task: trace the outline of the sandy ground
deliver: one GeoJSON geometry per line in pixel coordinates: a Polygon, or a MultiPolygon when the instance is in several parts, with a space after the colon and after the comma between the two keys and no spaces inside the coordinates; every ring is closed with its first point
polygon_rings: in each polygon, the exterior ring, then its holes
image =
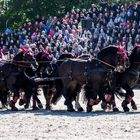
{"type": "MultiPolygon", "coordinates": [[[[63,99],[55,106],[53,107],[53,111],[47,111],[43,110],[35,111],[30,111],[32,110],[13,112],[14,111],[2,110],[0,112],[0,140],[37,140],[43,140],[41,139],[50,140],[103,140],[101,139],[108,140],[112,139],[127,140],[132,139],[136,140],[140,140],[140,90],[135,90],[135,100],[138,106],[138,110],[136,111],[131,110],[129,113],[122,112],[122,108],[120,106],[121,101],[117,101],[118,106],[121,111],[119,113],[107,112],[103,112],[100,107],[100,105],[94,107],[94,112],[90,113],[82,112],[83,113],[76,112],[74,113],[66,112],[66,108],[63,104],[63,99]]],[[[81,105],[84,107],[85,109],[85,105],[81,105]]]]}

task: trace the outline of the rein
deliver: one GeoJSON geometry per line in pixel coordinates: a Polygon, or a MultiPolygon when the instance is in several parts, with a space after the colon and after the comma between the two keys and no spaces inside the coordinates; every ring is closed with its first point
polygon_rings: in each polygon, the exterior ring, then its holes
{"type": "MultiPolygon", "coordinates": [[[[30,68],[29,67],[31,66],[26,66],[23,64],[17,64],[19,63],[23,63],[27,61],[21,61],[9,60],[3,60],[0,62],[7,63],[5,62],[11,63],[20,67],[30,68]]],[[[29,65],[29,62],[25,63],[27,64],[28,63],[29,65]]]]}
{"type": "MultiPolygon", "coordinates": [[[[30,64],[30,62],[24,61],[8,60],[2,60],[2,62],[8,62],[15,63],[13,64],[18,63],[22,63],[20,64],[16,64],[17,65],[23,67],[29,67],[31,66],[26,66],[23,64],[30,64]]],[[[91,58],[94,60],[96,60],[102,63],[107,66],[111,67],[111,68],[115,69],[116,67],[106,62],[101,60],[94,57],[91,58]]],[[[38,61],[39,64],[42,64],[48,62],[52,62],[50,61],[38,61]]],[[[57,60],[58,62],[67,60],[71,59],[75,59],[73,58],[66,58],[68,59],[57,60]]],[[[81,60],[81,58],[76,58],[77,60],[81,60]]],[[[136,63],[140,63],[140,62],[134,62],[136,63]]]]}
{"type": "Polygon", "coordinates": [[[108,63],[96,58],[93,58],[93,59],[98,61],[114,69],[116,68],[116,67],[108,63]]]}
{"type": "Polygon", "coordinates": [[[21,61],[11,60],[10,63],[12,63],[20,67],[26,68],[30,68],[30,66],[23,65],[26,64],[32,64],[29,62],[25,61],[21,61]]]}
{"type": "Polygon", "coordinates": [[[18,66],[21,67],[26,68],[30,68],[30,66],[27,66],[20,64],[13,63],[13,64],[18,66]]]}
{"type": "Polygon", "coordinates": [[[140,62],[133,62],[136,64],[140,64],[140,62]]]}

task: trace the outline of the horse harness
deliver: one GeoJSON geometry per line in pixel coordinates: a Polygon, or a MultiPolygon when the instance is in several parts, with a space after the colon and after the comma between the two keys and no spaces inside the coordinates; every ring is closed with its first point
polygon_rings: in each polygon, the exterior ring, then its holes
{"type": "MultiPolygon", "coordinates": [[[[85,79],[85,84],[88,84],[90,79],[89,78],[89,74],[90,70],[89,72],[90,67],[89,69],[89,64],[91,61],[91,59],[90,59],[86,60],[86,61],[84,69],[84,73],[81,75],[84,75],[86,80],[85,79]]],[[[104,70],[107,71],[106,78],[105,80],[107,81],[109,86],[111,87],[112,83],[113,74],[113,70],[112,69],[110,70],[106,69],[108,70],[104,70]]],[[[71,80],[73,80],[72,74],[73,70],[73,69],[72,65],[74,61],[70,61],[70,70],[68,74],[68,78],[71,80]]],[[[102,63],[102,61],[98,61],[98,59],[94,59],[97,60],[96,66],[97,66],[102,63]]]]}

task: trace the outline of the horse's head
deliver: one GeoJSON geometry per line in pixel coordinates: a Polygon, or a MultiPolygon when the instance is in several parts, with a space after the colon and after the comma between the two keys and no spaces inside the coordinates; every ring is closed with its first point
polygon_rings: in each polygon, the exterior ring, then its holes
{"type": "Polygon", "coordinates": [[[19,52],[13,59],[13,62],[20,66],[30,67],[34,70],[32,71],[36,71],[38,67],[38,64],[35,58],[33,53],[30,51],[23,51],[19,52]]]}
{"type": "Polygon", "coordinates": [[[45,51],[43,51],[39,53],[37,57],[37,61],[39,62],[40,69],[42,69],[44,71],[46,71],[44,72],[48,74],[46,75],[51,75],[54,69],[53,70],[53,66],[52,59],[53,59],[51,55],[47,52],[45,51]]]}
{"type": "Polygon", "coordinates": [[[125,50],[119,47],[118,46],[117,56],[117,60],[116,58],[117,63],[116,61],[117,65],[116,70],[119,72],[121,72],[125,71],[125,68],[129,68],[130,66],[130,62],[125,50]]]}
{"type": "Polygon", "coordinates": [[[99,59],[113,66],[114,68],[115,66],[115,70],[119,72],[123,72],[125,69],[125,68],[129,66],[129,60],[125,52],[119,48],[114,46],[110,46],[108,47],[103,49],[99,52],[97,56],[98,58],[99,59]]]}
{"type": "Polygon", "coordinates": [[[38,67],[38,64],[34,56],[33,52],[29,51],[25,52],[23,54],[23,61],[27,62],[25,61],[29,62],[30,65],[33,71],[36,71],[38,67]]]}

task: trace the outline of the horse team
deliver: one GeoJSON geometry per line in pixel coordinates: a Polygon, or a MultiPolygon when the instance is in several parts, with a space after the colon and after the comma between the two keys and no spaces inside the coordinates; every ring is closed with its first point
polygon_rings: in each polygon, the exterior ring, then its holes
{"type": "Polygon", "coordinates": [[[56,104],[59,99],[64,95],[65,101],[64,103],[67,107],[67,111],[75,111],[75,110],[71,102],[75,101],[77,111],[84,111],[79,102],[79,94],[83,94],[86,100],[86,111],[91,112],[94,105],[96,105],[101,102],[101,106],[105,111],[109,107],[115,111],[119,111],[116,105],[115,100],[115,95],[120,96],[124,96],[124,101],[123,99],[122,106],[124,111],[129,111],[128,104],[131,103],[133,109],[138,109],[133,98],[134,95],[133,88],[137,83],[139,79],[140,61],[140,49],[137,47],[134,48],[129,58],[122,49],[115,46],[110,46],[103,49],[97,54],[97,58],[90,55],[84,55],[76,57],[71,54],[62,54],[59,59],[54,61],[50,55],[46,52],[42,51],[35,55],[28,51],[22,51],[14,57],[12,61],[2,62],[0,64],[0,100],[2,104],[2,107],[10,106],[11,110],[17,111],[16,103],[19,98],[19,105],[24,105],[25,109],[29,107],[31,96],[33,100],[32,106],[34,110],[41,108],[43,108],[42,104],[38,97],[38,89],[41,85],[44,95],[46,102],[46,109],[50,110],[52,104],[56,104]],[[12,99],[8,103],[8,99],[12,94],[12,99]],[[80,92],[82,88],[85,92],[80,92]],[[124,88],[125,93],[121,92],[124,88]]]}

